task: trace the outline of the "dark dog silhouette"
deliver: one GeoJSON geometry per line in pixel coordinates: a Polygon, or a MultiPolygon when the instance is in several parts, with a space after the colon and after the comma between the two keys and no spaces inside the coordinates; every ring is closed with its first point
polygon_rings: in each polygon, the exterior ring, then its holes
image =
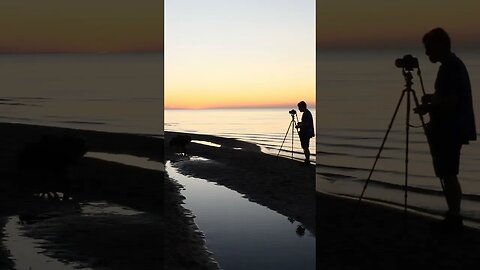
{"type": "Polygon", "coordinates": [[[174,148],[174,151],[178,153],[182,153],[186,154],[187,152],[186,146],[190,143],[192,139],[191,136],[185,135],[177,135],[170,140],[170,147],[174,148]]]}
{"type": "Polygon", "coordinates": [[[56,136],[43,136],[39,141],[27,144],[21,152],[18,159],[19,179],[20,190],[32,194],[37,194],[51,198],[59,199],[57,192],[63,192],[63,200],[67,199],[72,196],[73,186],[71,175],[73,168],[79,160],[87,152],[87,148],[83,139],[69,136],[58,137],[56,136]]]}

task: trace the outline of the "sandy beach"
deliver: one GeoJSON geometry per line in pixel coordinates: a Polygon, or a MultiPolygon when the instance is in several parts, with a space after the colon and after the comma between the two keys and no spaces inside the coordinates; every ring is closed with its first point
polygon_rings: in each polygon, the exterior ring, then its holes
{"type": "MultiPolygon", "coordinates": [[[[200,234],[195,231],[192,220],[180,205],[182,199],[178,191],[178,186],[168,181],[162,181],[164,174],[161,170],[150,170],[92,158],[85,157],[80,160],[77,170],[86,185],[77,203],[59,202],[32,197],[24,198],[20,197],[13,187],[16,174],[17,156],[26,143],[36,141],[43,135],[70,135],[84,139],[89,151],[132,155],[145,157],[157,161],[163,161],[163,140],[142,135],[110,133],[18,124],[1,123],[0,140],[0,172],[2,179],[0,186],[0,224],[4,225],[9,218],[21,215],[30,217],[32,223],[23,226],[24,234],[35,239],[47,240],[41,245],[49,256],[68,262],[74,262],[81,266],[96,269],[164,269],[206,269],[210,262],[200,234]]],[[[6,231],[2,230],[2,244],[0,250],[0,269],[13,269],[14,262],[10,257],[10,251],[4,243],[6,231]]]]}
{"type": "Polygon", "coordinates": [[[431,224],[439,221],[432,218],[409,212],[405,218],[402,210],[383,206],[364,201],[360,205],[359,210],[353,219],[354,210],[358,201],[317,193],[317,268],[322,269],[407,269],[415,267],[417,269],[475,269],[478,265],[478,255],[480,244],[480,234],[478,230],[466,228],[464,232],[458,235],[442,233],[432,230],[431,224]]]}

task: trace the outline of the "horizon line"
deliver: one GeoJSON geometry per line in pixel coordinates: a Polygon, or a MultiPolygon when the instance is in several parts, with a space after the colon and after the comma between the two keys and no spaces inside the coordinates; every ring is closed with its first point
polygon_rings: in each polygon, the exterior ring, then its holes
{"type": "MultiPolygon", "coordinates": [[[[178,107],[165,107],[164,110],[205,110],[226,109],[279,109],[292,108],[297,109],[297,105],[292,106],[284,105],[281,105],[277,106],[252,106],[240,107],[236,106],[228,107],[206,107],[198,108],[178,107]]],[[[306,108],[316,108],[316,103],[310,103],[314,105],[310,105],[306,108]]]]}
{"type": "Polygon", "coordinates": [[[137,54],[146,53],[164,53],[164,50],[139,50],[137,51],[0,51],[0,55],[17,55],[26,54],[24,55],[33,54],[130,54],[139,53],[137,54]]]}

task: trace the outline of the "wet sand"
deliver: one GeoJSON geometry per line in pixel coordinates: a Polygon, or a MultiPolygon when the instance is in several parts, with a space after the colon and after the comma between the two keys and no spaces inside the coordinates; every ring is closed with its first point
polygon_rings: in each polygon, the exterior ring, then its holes
{"type": "MultiPolygon", "coordinates": [[[[315,166],[303,167],[300,162],[285,158],[278,157],[262,153],[259,147],[251,143],[230,139],[205,135],[188,134],[193,140],[204,141],[220,145],[220,147],[211,146],[198,143],[191,143],[187,145],[188,156],[197,156],[208,159],[207,161],[192,160],[179,163],[177,168],[184,174],[206,179],[234,190],[242,194],[250,200],[267,207],[279,213],[302,223],[311,233],[315,235],[315,166]]],[[[166,158],[174,163],[178,159],[185,159],[184,157],[177,155],[175,147],[170,147],[169,143],[172,138],[185,133],[165,132],[166,158]]]]}
{"type": "Polygon", "coordinates": [[[359,211],[353,216],[358,201],[317,193],[317,269],[372,269],[402,269],[477,269],[479,262],[478,255],[480,251],[480,231],[473,229],[466,229],[462,234],[441,233],[433,229],[431,224],[439,221],[428,217],[409,212],[405,218],[402,210],[383,206],[364,201],[360,205],[359,211]]]}
{"type": "MultiPolygon", "coordinates": [[[[204,249],[203,240],[193,225],[193,218],[185,214],[186,210],[181,207],[182,198],[177,185],[165,179],[162,171],[149,170],[91,158],[82,158],[77,167],[78,177],[84,180],[85,188],[79,198],[79,203],[105,201],[134,209],[143,213],[135,216],[107,214],[85,215],[79,211],[79,204],[58,202],[35,198],[21,198],[13,187],[15,183],[17,155],[26,143],[36,141],[43,135],[70,135],[82,138],[86,141],[89,151],[136,155],[163,162],[163,139],[141,135],[100,132],[17,124],[0,123],[0,148],[0,218],[3,226],[7,217],[18,214],[42,218],[25,227],[27,236],[47,240],[42,246],[50,256],[66,261],[74,261],[94,269],[211,269],[208,254],[204,249]]],[[[12,269],[13,263],[9,257],[7,248],[2,244],[0,251],[0,269],[12,269]]]]}

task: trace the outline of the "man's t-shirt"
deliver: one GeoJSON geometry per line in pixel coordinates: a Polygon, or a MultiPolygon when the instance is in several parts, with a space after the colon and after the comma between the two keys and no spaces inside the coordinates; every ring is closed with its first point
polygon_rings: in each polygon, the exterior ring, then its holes
{"type": "Polygon", "coordinates": [[[300,128],[300,135],[305,137],[310,138],[314,137],[314,131],[313,118],[311,113],[307,108],[303,113],[302,118],[301,120],[302,124],[300,128]]]}
{"type": "Polygon", "coordinates": [[[435,94],[444,98],[452,98],[457,101],[454,106],[443,108],[434,108],[430,113],[432,130],[435,136],[439,136],[462,143],[467,143],[471,140],[476,140],[476,132],[472,101],[472,96],[470,82],[467,70],[464,64],[453,52],[442,64],[439,69],[435,83],[435,94]]]}

